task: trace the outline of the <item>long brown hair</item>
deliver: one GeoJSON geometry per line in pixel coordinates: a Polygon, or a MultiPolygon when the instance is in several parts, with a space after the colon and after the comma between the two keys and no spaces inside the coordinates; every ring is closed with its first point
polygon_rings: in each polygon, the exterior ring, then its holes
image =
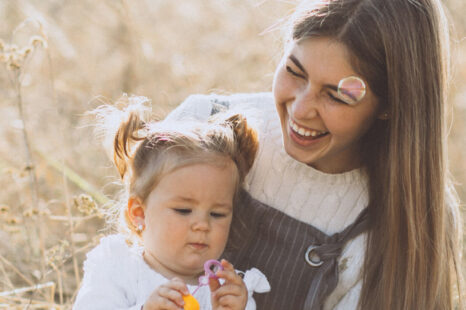
{"type": "Polygon", "coordinates": [[[125,190],[119,212],[126,225],[132,232],[136,232],[136,228],[128,218],[126,203],[129,197],[136,197],[144,202],[163,177],[177,169],[191,165],[204,163],[221,166],[232,164],[236,166],[237,174],[232,176],[236,181],[236,194],[239,193],[240,186],[253,164],[258,146],[257,134],[247,123],[246,118],[239,114],[230,115],[224,114],[217,116],[209,122],[183,121],[159,121],[151,120],[147,105],[148,101],[143,97],[123,97],[117,104],[101,106],[93,112],[99,120],[99,127],[104,137],[113,139],[112,150],[114,163],[125,185],[125,190]],[[119,104],[124,108],[116,108],[119,104]]]}
{"type": "Polygon", "coordinates": [[[290,40],[299,40],[314,36],[328,37],[343,43],[351,53],[351,62],[356,72],[365,78],[384,111],[388,112],[389,120],[377,120],[362,140],[365,168],[369,176],[369,212],[372,225],[368,237],[360,303],[361,309],[454,309],[453,295],[459,295],[461,304],[462,285],[460,259],[461,220],[454,189],[449,185],[446,150],[446,88],[448,73],[448,30],[440,0],[323,0],[319,1],[304,1],[290,20],[290,40]]]}

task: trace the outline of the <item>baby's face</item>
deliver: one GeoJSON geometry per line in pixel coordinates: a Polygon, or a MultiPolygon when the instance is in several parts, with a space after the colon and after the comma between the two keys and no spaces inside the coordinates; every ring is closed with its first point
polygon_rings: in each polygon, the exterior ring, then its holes
{"type": "Polygon", "coordinates": [[[230,159],[226,165],[219,166],[208,164],[196,164],[177,169],[163,177],[157,186],[150,194],[146,202],[145,219],[145,229],[142,235],[146,260],[154,269],[167,277],[177,276],[183,278],[196,276],[203,271],[203,263],[210,259],[217,259],[223,251],[227,241],[233,210],[233,198],[236,186],[237,174],[236,167],[230,159]]]}

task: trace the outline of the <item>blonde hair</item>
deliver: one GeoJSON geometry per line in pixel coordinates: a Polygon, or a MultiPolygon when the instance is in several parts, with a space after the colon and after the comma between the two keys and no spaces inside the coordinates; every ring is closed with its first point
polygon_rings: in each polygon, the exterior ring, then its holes
{"type": "MultiPolygon", "coordinates": [[[[120,105],[123,100],[128,104],[122,109],[109,105],[102,106],[95,110],[100,124],[99,128],[112,128],[111,123],[119,122],[119,127],[113,126],[113,130],[108,129],[104,134],[113,137],[113,161],[125,186],[125,198],[137,197],[144,202],[163,177],[176,169],[196,164],[209,164],[223,166],[233,163],[237,169],[237,180],[236,193],[238,193],[240,186],[254,161],[258,146],[256,131],[249,127],[245,118],[239,114],[217,116],[209,122],[185,121],[155,121],[145,120],[148,116],[147,99],[142,97],[131,97],[119,101],[120,105]]],[[[136,228],[128,218],[125,205],[121,207],[127,228],[136,233],[136,228]]]]}
{"type": "Polygon", "coordinates": [[[290,39],[299,40],[315,36],[329,37],[344,44],[350,52],[352,64],[356,72],[365,78],[380,104],[382,111],[387,111],[391,117],[387,120],[377,120],[364,137],[362,153],[369,178],[369,213],[371,225],[368,237],[360,305],[361,309],[454,309],[454,286],[457,286],[460,308],[462,304],[461,247],[461,221],[456,194],[448,178],[446,147],[446,86],[448,78],[448,29],[440,0],[322,0],[318,1],[304,1],[290,20],[290,39]]]}

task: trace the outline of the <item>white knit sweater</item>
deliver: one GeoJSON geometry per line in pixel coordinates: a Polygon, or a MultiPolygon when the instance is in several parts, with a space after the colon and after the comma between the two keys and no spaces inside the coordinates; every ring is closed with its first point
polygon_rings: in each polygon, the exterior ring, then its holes
{"type": "MultiPolygon", "coordinates": [[[[254,164],[246,180],[245,186],[249,193],[256,199],[287,214],[292,217],[312,225],[328,235],[341,231],[347,226],[353,223],[359,214],[368,204],[367,178],[359,169],[340,174],[326,174],[295,160],[285,153],[282,142],[282,133],[272,94],[268,93],[258,93],[256,94],[238,94],[229,96],[209,95],[194,95],[187,98],[178,108],[171,112],[167,119],[192,119],[206,120],[213,111],[225,109],[225,106],[246,116],[249,124],[257,130],[259,137],[259,151],[254,164]]],[[[339,281],[335,289],[326,301],[324,309],[357,309],[362,284],[361,271],[364,260],[366,234],[362,234],[346,244],[339,261],[339,281]]]]}

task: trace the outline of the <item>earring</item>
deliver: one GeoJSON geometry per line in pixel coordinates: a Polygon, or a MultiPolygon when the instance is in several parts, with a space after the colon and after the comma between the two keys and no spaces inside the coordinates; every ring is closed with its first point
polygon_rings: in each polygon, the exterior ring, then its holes
{"type": "Polygon", "coordinates": [[[142,233],[143,229],[144,231],[144,226],[142,224],[138,224],[136,229],[137,233],[142,233]]]}
{"type": "Polygon", "coordinates": [[[382,113],[380,117],[379,118],[379,119],[384,120],[388,120],[389,118],[389,113],[387,112],[383,112],[385,113],[382,113]]]}

